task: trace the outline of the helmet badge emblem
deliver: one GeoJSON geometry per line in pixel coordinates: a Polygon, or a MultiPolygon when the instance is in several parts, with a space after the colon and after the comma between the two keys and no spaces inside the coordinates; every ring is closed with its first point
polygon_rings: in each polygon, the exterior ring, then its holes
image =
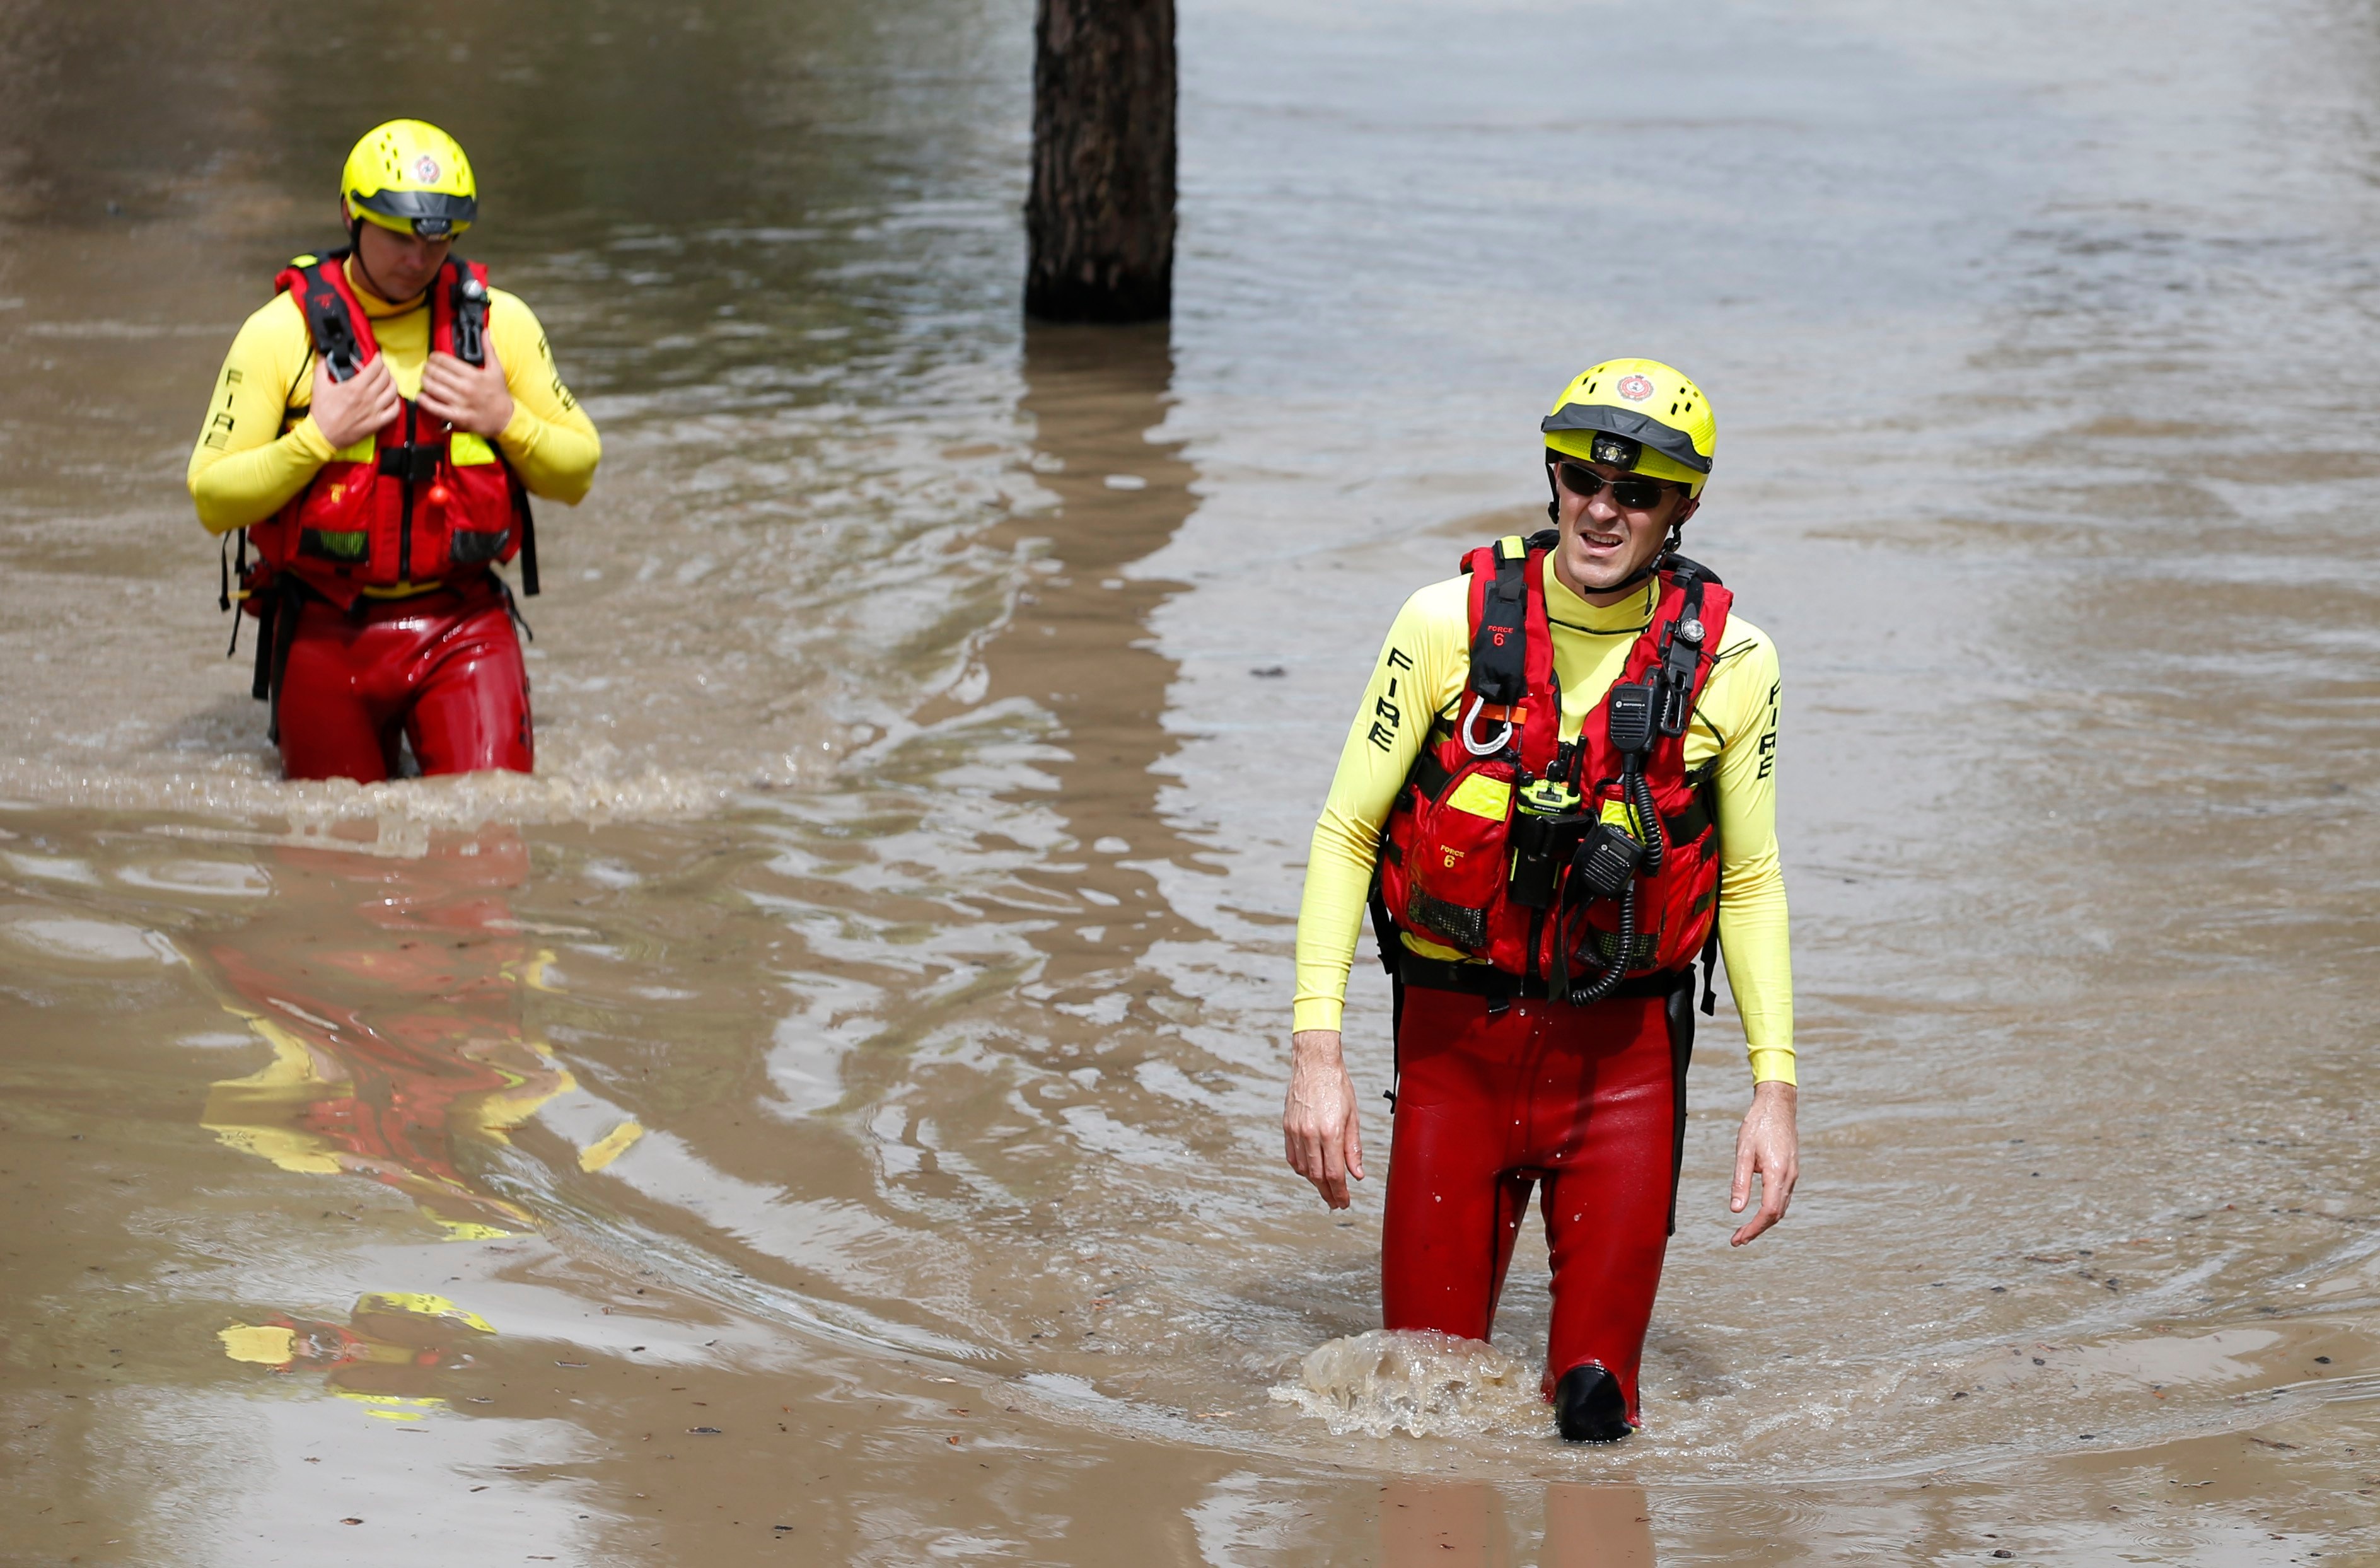
{"type": "Polygon", "coordinates": [[[1615,389],[1621,396],[1631,401],[1642,401],[1651,396],[1655,390],[1654,384],[1650,379],[1641,374],[1632,374],[1622,378],[1618,382],[1615,389]]]}
{"type": "MultiPolygon", "coordinates": [[[[414,165],[414,175],[425,184],[435,184],[441,176],[440,164],[432,158],[425,154],[418,158],[414,165]]],[[[1649,393],[1649,382],[1645,387],[1649,393]]]]}

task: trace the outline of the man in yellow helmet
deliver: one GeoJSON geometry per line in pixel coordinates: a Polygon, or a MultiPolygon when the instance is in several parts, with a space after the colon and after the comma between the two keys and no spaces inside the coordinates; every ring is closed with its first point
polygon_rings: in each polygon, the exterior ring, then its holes
{"type": "Polygon", "coordinates": [[[1676,553],[1712,467],[1716,424],[1701,389],[1668,364],[1629,359],[1599,364],[1571,382],[1541,425],[1552,529],[1471,551],[1459,576],[1415,592],[1392,624],[1344,748],[1313,843],[1298,931],[1292,1073],[1282,1118],[1288,1162],[1338,1209],[1364,1173],[1354,1092],[1341,1055],[1340,1014],[1359,922],[1368,902],[1397,997],[1393,1147],[1381,1246],[1384,1326],[1486,1339],[1532,1187],[1542,1185],[1554,1303],[1544,1387],[1566,1440],[1615,1441],[1638,1424],[1638,1365],[1675,1208],[1694,1015],[1694,961],[1704,960],[1706,1014],[1714,951],[1723,949],[1756,1086],[1738,1139],[1731,1207],[1741,1213],[1759,1182],[1759,1209],[1732,1237],[1743,1246],[1784,1216],[1798,1167],[1786,907],[1774,827],[1779,662],[1769,638],[1738,615],[1717,574],[1676,553]]]}
{"type": "Polygon", "coordinates": [[[539,321],[516,297],[490,287],[485,269],[451,252],[477,218],[477,184],[462,148],[438,128],[400,119],[375,128],[355,145],[343,172],[339,209],[349,244],[322,257],[300,256],[279,274],[275,298],[245,322],[225,362],[187,477],[202,524],[219,536],[238,530],[242,608],[260,618],[254,695],[272,700],[273,728],[287,778],[379,781],[396,772],[400,742],[409,742],[424,774],[533,768],[528,688],[509,589],[492,568],[519,558],[525,592],[538,591],[529,495],[575,504],[588,492],[601,453],[595,428],[559,378],[539,321]]]}

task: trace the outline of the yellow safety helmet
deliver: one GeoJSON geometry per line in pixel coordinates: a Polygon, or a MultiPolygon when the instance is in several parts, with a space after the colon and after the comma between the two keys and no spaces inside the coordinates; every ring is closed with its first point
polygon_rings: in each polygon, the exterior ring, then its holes
{"type": "Polygon", "coordinates": [[[396,232],[434,239],[456,235],[468,228],[477,216],[476,183],[467,156],[451,136],[427,122],[399,118],[376,127],[358,141],[346,161],[341,188],[355,220],[370,222],[396,232]]]}
{"type": "Polygon", "coordinates": [[[1609,463],[1645,476],[1685,484],[1697,496],[1707,480],[1715,450],[1716,424],[1708,401],[1697,385],[1669,364],[1643,358],[1606,360],[1580,374],[1567,385],[1540,426],[1548,450],[1584,461],[1609,463]]]}

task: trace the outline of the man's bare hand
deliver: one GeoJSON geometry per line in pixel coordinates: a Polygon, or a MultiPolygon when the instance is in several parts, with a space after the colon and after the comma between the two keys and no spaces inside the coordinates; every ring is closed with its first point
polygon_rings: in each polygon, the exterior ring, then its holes
{"type": "Polygon", "coordinates": [[[383,358],[376,357],[346,382],[333,382],[327,363],[318,361],[312,383],[310,413],[317,429],[333,449],[343,449],[389,425],[399,415],[400,396],[383,358]]]}
{"type": "Polygon", "coordinates": [[[1755,1174],[1761,1179],[1761,1197],[1757,1213],[1732,1234],[1731,1245],[1740,1247],[1759,1236],[1785,1216],[1798,1176],[1798,1136],[1795,1124],[1797,1092],[1792,1085],[1774,1080],[1755,1085],[1753,1102],[1740,1127],[1730,1210],[1741,1214],[1748,1204],[1755,1174]]]}
{"type": "Polygon", "coordinates": [[[491,438],[500,435],[513,418],[514,403],[492,339],[485,342],[485,363],[477,368],[443,352],[432,352],[426,361],[418,402],[422,411],[457,430],[491,438]]]}
{"type": "Polygon", "coordinates": [[[1359,1128],[1354,1087],[1343,1064],[1339,1031],[1307,1030],[1293,1035],[1293,1068],[1284,1103],[1283,1128],[1287,1163],[1311,1183],[1331,1209],[1350,1207],[1349,1179],[1363,1180],[1359,1128]]]}

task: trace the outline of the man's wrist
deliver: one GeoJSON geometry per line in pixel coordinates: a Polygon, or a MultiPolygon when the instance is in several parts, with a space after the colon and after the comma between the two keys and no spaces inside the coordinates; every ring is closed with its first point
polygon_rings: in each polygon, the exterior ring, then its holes
{"type": "Polygon", "coordinates": [[[1342,1039],[1340,1030],[1307,1029],[1293,1031],[1292,1041],[1293,1053],[1301,1059],[1318,1059],[1327,1064],[1339,1061],[1342,1056],[1342,1039]]]}
{"type": "Polygon", "coordinates": [[[1340,1032],[1343,1023],[1343,1002],[1338,997],[1321,994],[1300,996],[1293,1005],[1292,1027],[1293,1033],[1315,1031],[1340,1032]]]}
{"type": "Polygon", "coordinates": [[[287,437],[296,447],[318,464],[328,463],[338,450],[323,432],[310,410],[291,428],[287,437]]]}

